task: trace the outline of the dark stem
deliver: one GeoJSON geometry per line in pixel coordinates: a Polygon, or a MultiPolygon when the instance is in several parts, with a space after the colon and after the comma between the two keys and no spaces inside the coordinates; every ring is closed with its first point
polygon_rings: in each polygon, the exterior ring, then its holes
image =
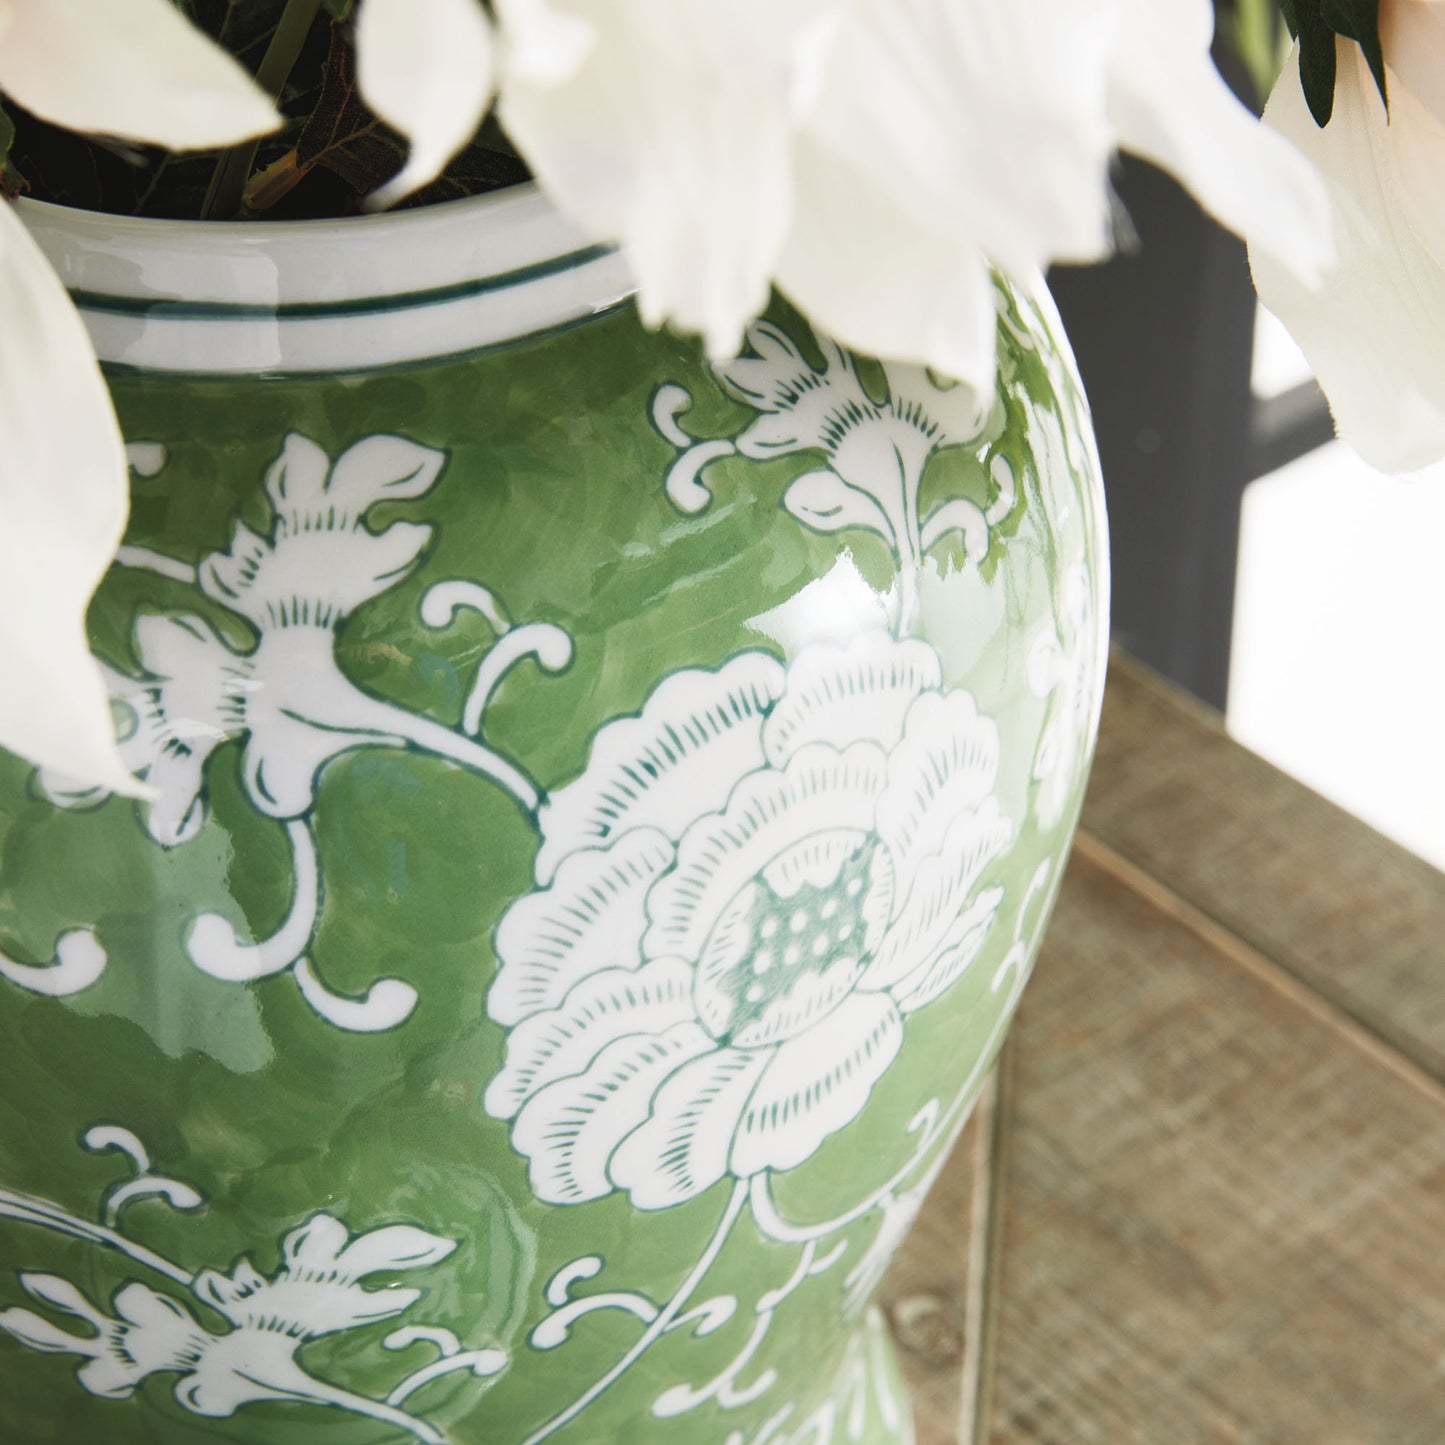
{"type": "MultiPolygon", "coordinates": [[[[304,45],[320,9],[321,0],[288,0],[255,77],[258,84],[270,95],[279,98],[304,45]]],[[[259,137],[229,149],[222,154],[212,175],[202,209],[202,220],[233,216],[239,211],[259,146],[259,137]]]]}

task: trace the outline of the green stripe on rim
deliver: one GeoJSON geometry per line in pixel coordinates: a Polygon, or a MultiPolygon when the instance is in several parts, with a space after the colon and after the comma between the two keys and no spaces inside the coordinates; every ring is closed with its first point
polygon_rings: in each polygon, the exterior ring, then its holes
{"type": "Polygon", "coordinates": [[[295,378],[372,376],[379,373],[404,371],[431,365],[489,356],[551,336],[571,331],[615,314],[631,304],[632,296],[625,296],[581,314],[542,327],[478,345],[471,345],[409,358],[366,364],[300,370],[283,365],[234,371],[197,370],[189,367],[159,368],[153,364],[136,365],[120,361],[101,359],[101,371],[106,375],[182,377],[194,382],[233,382],[246,379],[270,381],[295,378]]]}
{"type": "Polygon", "coordinates": [[[594,245],[511,271],[428,290],[351,300],[322,302],[235,303],[110,295],[82,289],[72,289],[70,295],[80,310],[141,318],[183,320],[318,319],[385,314],[443,304],[517,287],[571,270],[614,254],[615,248],[607,245],[594,245]]]}

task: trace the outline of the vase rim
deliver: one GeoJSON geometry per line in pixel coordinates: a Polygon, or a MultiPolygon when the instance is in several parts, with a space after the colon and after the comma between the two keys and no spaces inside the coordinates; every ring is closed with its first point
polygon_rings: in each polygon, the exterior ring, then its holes
{"type": "Polygon", "coordinates": [[[636,288],[616,249],[589,241],[556,209],[534,182],[487,194],[399,212],[330,219],[268,222],[208,222],[115,216],[22,199],[19,213],[75,300],[103,362],[137,369],[229,374],[357,371],[501,346],[582,321],[622,304],[636,288]]]}

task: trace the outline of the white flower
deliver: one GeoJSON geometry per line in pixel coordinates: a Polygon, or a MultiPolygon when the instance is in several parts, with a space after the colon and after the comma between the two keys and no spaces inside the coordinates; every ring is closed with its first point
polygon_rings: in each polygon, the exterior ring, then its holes
{"type": "Polygon", "coordinates": [[[1247,229],[1309,276],[1329,254],[1324,198],[1305,164],[1286,146],[1260,134],[1211,65],[1209,0],[750,0],[503,0],[497,7],[508,49],[501,85],[501,118],[548,193],[591,234],[620,242],[637,274],[643,318],[701,331],[712,355],[732,355],[775,280],[824,332],[865,353],[926,363],[987,390],[994,384],[994,319],[989,265],[1021,273],[1055,258],[1095,259],[1109,246],[1107,164],[1117,144],[1169,167],[1228,225],[1247,229]]]}
{"type": "MultiPolygon", "coordinates": [[[[317,444],[293,432],[267,475],[267,492],[276,516],[270,534],[262,536],[238,522],[228,550],[205,557],[197,570],[201,591],[251,624],[258,638],[254,648],[238,650],[199,615],[143,615],[133,637],[146,678],[138,681],[105,667],[113,694],[133,716],[134,724],[119,746],[127,768],[144,777],[155,793],[149,808],[149,831],[168,847],[192,837],[204,821],[203,768],[212,751],[229,738],[247,736],[243,770],[249,795],[257,807],[274,818],[296,818],[311,809],[318,771],[334,756],[362,745],[404,746],[411,726],[402,712],[364,694],[342,674],[335,660],[336,631],[355,607],[393,585],[412,567],[432,533],[426,526],[399,520],[374,533],[363,522],[375,502],[417,497],[435,484],[445,455],[398,437],[380,434],[356,443],[333,463],[317,444]]],[[[98,802],[108,793],[47,770],[40,779],[51,800],[65,807],[98,802]]]]}
{"type": "Polygon", "coordinates": [[[1325,128],[1317,127],[1307,107],[1300,82],[1296,47],[1268,102],[1264,119],[1314,161],[1329,183],[1340,256],[1318,291],[1306,291],[1274,257],[1252,249],[1251,262],[1261,300],[1285,322],[1311,363],[1329,399],[1340,434],[1376,467],[1396,472],[1413,470],[1445,456],[1445,196],[1445,5],[1426,0],[1382,0],[1378,11],[1390,106],[1388,118],[1360,48],[1351,42],[1337,41],[1337,80],[1333,117],[1325,128]]]}
{"type": "Polygon", "coordinates": [[[498,9],[511,45],[500,101],[501,120],[551,198],[592,233],[622,243],[641,286],[639,304],[649,325],[670,318],[704,336],[713,355],[732,354],[740,343],[742,324],[762,311],[789,223],[792,144],[840,8],[838,0],[736,0],[724,5],[677,0],[507,0],[498,9]],[[560,63],[553,52],[560,28],[572,64],[560,63]]]}
{"type": "MultiPolygon", "coordinates": [[[[84,610],[119,541],[126,516],[127,477],[120,433],[85,330],[60,283],[8,204],[0,202],[0,548],[0,746],[118,791],[138,791],[116,753],[110,709],[85,639],[84,610]]],[[[273,128],[278,119],[269,101],[236,63],[189,26],[168,0],[0,0],[0,91],[57,125],[178,147],[226,145],[273,128]]]]}
{"type": "Polygon", "coordinates": [[[498,971],[487,1009],[508,1031],[506,1064],[485,1095],[488,1112],[513,1121],[512,1144],[530,1159],[533,1191],[547,1203],[576,1203],[625,1189],[639,1208],[666,1208],[694,1197],[722,1178],[797,1167],[857,1115],[901,1047],[904,1017],[939,997],[980,953],[1003,893],[979,880],[1012,835],[995,796],[999,734],[966,693],[944,691],[937,654],[925,643],[870,632],[845,647],[808,647],[787,669],[765,653],[744,653],[715,672],[682,671],[665,679],[638,716],[608,723],[597,733],[586,770],[542,810],[537,890],[513,904],[497,930],[498,971]]]}

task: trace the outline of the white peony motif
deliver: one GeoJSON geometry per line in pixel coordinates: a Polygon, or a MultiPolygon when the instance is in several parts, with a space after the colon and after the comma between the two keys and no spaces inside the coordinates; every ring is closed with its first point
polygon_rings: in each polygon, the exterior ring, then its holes
{"type": "Polygon", "coordinates": [[[979,882],[1013,832],[995,797],[999,734],[968,693],[944,691],[938,654],[928,644],[871,631],[844,648],[818,644],[785,668],[768,654],[745,652],[716,671],[682,670],[661,682],[639,715],[608,723],[597,733],[586,770],[542,809],[536,890],[510,907],[496,933],[500,968],[488,1000],[489,1015],[508,1030],[506,1063],[485,1094],[488,1113],[512,1121],[512,1144],[529,1158],[532,1187],[542,1201],[570,1205],[624,1189],[639,1208],[660,1209],[692,1199],[728,1174],[738,1179],[798,1166],[857,1115],[902,1045],[904,1017],[939,997],[980,953],[1004,892],[979,882]]]}

